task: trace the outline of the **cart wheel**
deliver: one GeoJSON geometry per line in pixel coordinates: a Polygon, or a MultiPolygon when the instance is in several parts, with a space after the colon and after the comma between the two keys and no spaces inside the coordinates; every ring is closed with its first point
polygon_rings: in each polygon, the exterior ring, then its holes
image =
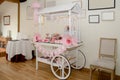
{"type": "Polygon", "coordinates": [[[59,56],[54,56],[51,61],[51,68],[52,72],[57,78],[62,79],[67,79],[69,76],[71,72],[71,68],[70,64],[67,59],[63,56],[61,55],[57,55],[59,56]]]}
{"type": "Polygon", "coordinates": [[[75,57],[71,65],[72,68],[77,69],[81,69],[85,66],[86,62],[86,59],[84,54],[81,50],[77,50],[75,57]]]}

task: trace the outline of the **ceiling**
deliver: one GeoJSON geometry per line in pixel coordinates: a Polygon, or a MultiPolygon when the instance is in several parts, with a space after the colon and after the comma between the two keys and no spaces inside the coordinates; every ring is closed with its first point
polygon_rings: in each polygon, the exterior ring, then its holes
{"type": "Polygon", "coordinates": [[[19,0],[0,0],[0,14],[4,13],[7,9],[11,9],[10,8],[12,5],[10,4],[15,3],[19,3],[19,0]],[[8,8],[8,7],[9,7],[9,8],[8,8]]]}
{"type": "Polygon", "coordinates": [[[8,1],[4,1],[1,5],[0,3],[0,15],[3,14],[5,14],[3,13],[9,11],[7,10],[10,9],[14,6],[12,5],[17,3],[12,3],[8,1]],[[9,7],[9,8],[8,8],[8,7],[9,7]]]}
{"type": "Polygon", "coordinates": [[[0,0],[0,4],[1,4],[5,1],[13,2],[14,3],[18,3],[20,1],[18,0],[0,0]]]}

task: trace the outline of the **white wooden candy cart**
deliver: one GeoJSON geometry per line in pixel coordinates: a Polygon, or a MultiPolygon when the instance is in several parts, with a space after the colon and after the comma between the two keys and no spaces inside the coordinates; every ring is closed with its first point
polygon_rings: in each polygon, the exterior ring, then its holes
{"type": "Polygon", "coordinates": [[[41,62],[48,64],[51,66],[51,69],[54,75],[59,79],[67,79],[70,75],[71,71],[71,67],[76,69],[80,69],[84,67],[85,63],[85,57],[81,50],[80,51],[80,46],[82,46],[82,42],[80,40],[80,30],[79,25],[80,21],[79,23],[80,8],[78,4],[76,3],[70,3],[72,4],[68,4],[59,6],[52,7],[50,8],[46,8],[42,10],[40,10],[40,12],[39,16],[41,25],[40,26],[40,32],[43,30],[41,30],[42,25],[42,21],[41,20],[43,16],[54,14],[63,13],[67,14],[68,20],[69,31],[69,35],[76,37],[78,40],[78,44],[76,45],[65,46],[64,44],[52,43],[37,42],[35,43],[36,49],[36,70],[38,70],[38,63],[41,62]]]}

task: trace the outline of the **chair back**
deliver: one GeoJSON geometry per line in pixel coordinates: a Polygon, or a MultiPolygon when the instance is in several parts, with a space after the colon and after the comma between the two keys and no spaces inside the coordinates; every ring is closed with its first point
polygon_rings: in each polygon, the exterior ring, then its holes
{"type": "Polygon", "coordinates": [[[114,60],[115,62],[116,58],[116,47],[117,39],[113,38],[100,38],[100,43],[99,54],[99,58],[102,59],[107,59],[114,60]]]}

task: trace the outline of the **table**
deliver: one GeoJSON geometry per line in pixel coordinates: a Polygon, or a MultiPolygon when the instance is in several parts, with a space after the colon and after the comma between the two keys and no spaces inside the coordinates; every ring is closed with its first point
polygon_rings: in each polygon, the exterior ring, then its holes
{"type": "Polygon", "coordinates": [[[11,40],[13,41],[8,41],[7,47],[6,48],[6,52],[8,55],[8,60],[11,61],[11,58],[15,56],[16,55],[22,54],[22,55],[26,57],[24,58],[28,60],[32,59],[32,52],[34,49],[34,48],[31,41],[29,40],[11,40]]]}

